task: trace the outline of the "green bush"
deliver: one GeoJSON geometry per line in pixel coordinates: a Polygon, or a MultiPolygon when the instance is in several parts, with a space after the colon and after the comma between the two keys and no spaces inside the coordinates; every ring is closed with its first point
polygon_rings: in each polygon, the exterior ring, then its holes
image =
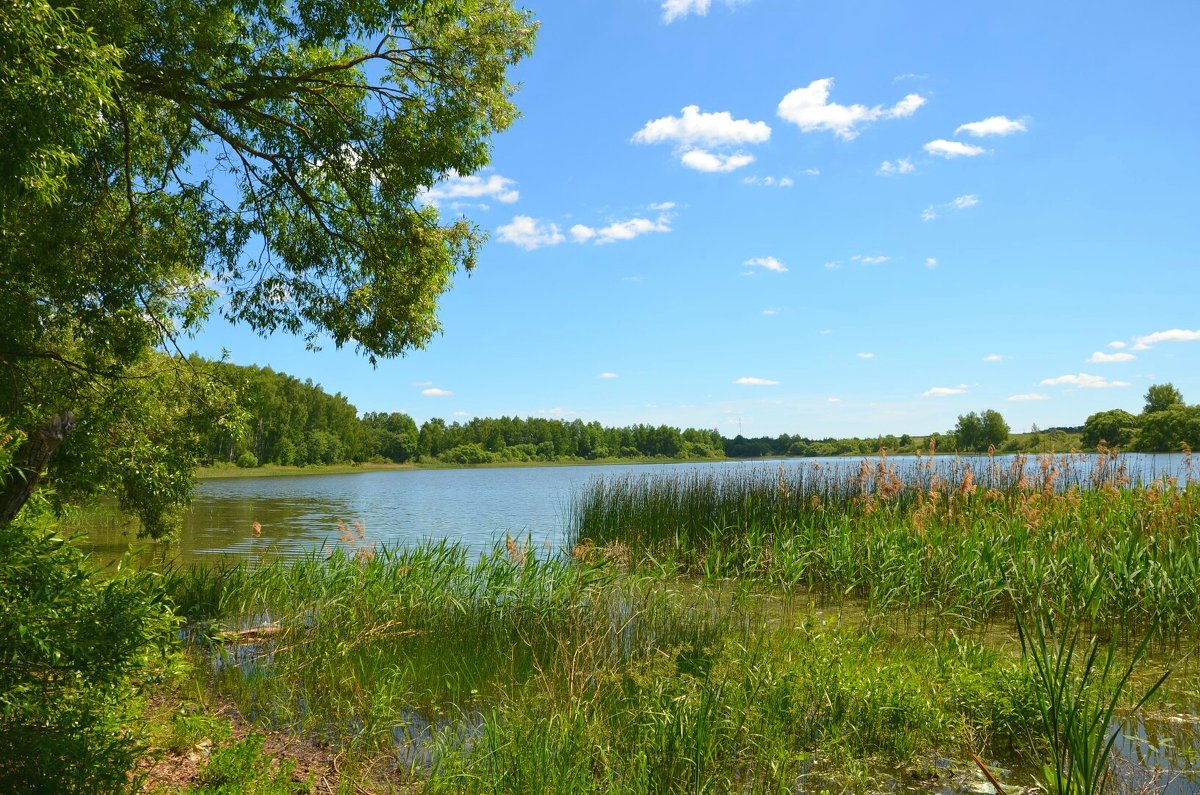
{"type": "Polygon", "coordinates": [[[236,460],[236,465],[240,468],[255,468],[259,466],[259,461],[255,455],[251,451],[246,451],[239,455],[236,460]]]}
{"type": "Polygon", "coordinates": [[[137,704],[137,684],[175,641],[176,622],[153,575],[122,570],[104,580],[88,568],[85,557],[72,544],[35,519],[0,526],[0,792],[64,793],[125,791],[128,787],[128,777],[139,747],[128,726],[137,704]]]}

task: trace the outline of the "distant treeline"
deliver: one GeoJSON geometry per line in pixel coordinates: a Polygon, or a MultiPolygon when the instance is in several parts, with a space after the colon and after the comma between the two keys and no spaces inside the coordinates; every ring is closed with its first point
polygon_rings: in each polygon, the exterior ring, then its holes
{"type": "Polygon", "coordinates": [[[1139,416],[1118,409],[1092,415],[1083,426],[1053,428],[1012,435],[1002,416],[993,410],[962,415],[953,429],[924,436],[913,435],[814,439],[797,436],[723,438],[718,431],[644,425],[610,428],[591,421],[517,417],[477,418],[462,423],[433,418],[419,426],[407,413],[360,413],[343,395],[326,393],[320,386],[267,368],[216,363],[210,366],[236,393],[244,414],[229,426],[213,428],[204,436],[203,457],[208,464],[236,463],[242,466],[274,464],[299,466],[348,462],[435,462],[469,464],[639,458],[691,459],[868,455],[884,449],[891,454],[926,452],[932,444],[938,452],[1061,452],[1105,446],[1140,451],[1179,451],[1182,445],[1200,448],[1200,406],[1187,406],[1172,384],[1151,386],[1146,395],[1146,407],[1139,416]]]}
{"type": "Polygon", "coordinates": [[[447,424],[442,418],[432,418],[419,427],[408,414],[367,412],[360,417],[357,409],[341,394],[330,395],[318,385],[266,368],[217,363],[214,371],[237,392],[245,413],[234,429],[217,428],[206,435],[204,454],[207,463],[304,465],[370,461],[402,463],[412,461],[468,464],[624,458],[718,458],[724,455],[722,438],[717,431],[640,425],[610,429],[592,421],[515,417],[481,418],[447,424]]]}

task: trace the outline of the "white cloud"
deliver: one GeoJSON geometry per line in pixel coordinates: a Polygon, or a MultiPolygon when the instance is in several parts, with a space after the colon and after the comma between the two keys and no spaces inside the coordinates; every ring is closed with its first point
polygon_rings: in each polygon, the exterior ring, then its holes
{"type": "Polygon", "coordinates": [[[865,360],[870,360],[875,358],[875,354],[872,352],[860,352],[855,354],[858,359],[865,360]]]}
{"type": "Polygon", "coordinates": [[[780,273],[788,272],[788,268],[781,262],[773,256],[757,257],[746,260],[743,264],[748,266],[761,267],[767,270],[780,273]]]}
{"type": "Polygon", "coordinates": [[[428,380],[424,381],[420,381],[414,382],[413,381],[412,386],[417,387],[425,387],[432,386],[433,382],[428,380]]]}
{"type": "Polygon", "coordinates": [[[988,355],[983,358],[983,361],[988,362],[997,362],[1002,361],[1004,357],[1002,355],[993,353],[988,355]]]}
{"type": "Polygon", "coordinates": [[[828,329],[823,329],[819,331],[819,334],[823,336],[831,335],[833,333],[832,330],[828,329]]]}
{"type": "Polygon", "coordinates": [[[516,181],[497,174],[490,174],[485,177],[475,175],[461,176],[451,170],[444,180],[422,192],[420,198],[433,204],[443,201],[464,198],[478,199],[483,198],[491,198],[505,204],[514,203],[519,199],[519,191],[515,190],[516,181]]]}
{"type": "Polygon", "coordinates": [[[795,183],[791,177],[781,177],[765,176],[763,177],[755,176],[744,177],[742,181],[745,184],[769,187],[792,187],[795,183]]]}
{"type": "Polygon", "coordinates": [[[584,243],[596,236],[596,230],[590,227],[580,224],[576,224],[571,227],[569,231],[573,240],[578,243],[584,243]]]}
{"type": "Polygon", "coordinates": [[[820,169],[816,168],[808,168],[804,170],[805,174],[809,176],[819,176],[821,173],[820,169]]]}
{"type": "Polygon", "coordinates": [[[841,402],[841,397],[831,396],[826,399],[826,402],[832,404],[836,404],[841,402]]]}
{"type": "Polygon", "coordinates": [[[1001,115],[989,117],[980,121],[968,123],[959,126],[955,131],[956,135],[965,132],[974,137],[997,136],[1004,136],[1020,132],[1026,132],[1027,128],[1024,120],[1014,120],[1001,115]]]}
{"type": "Polygon", "coordinates": [[[922,396],[927,398],[938,397],[945,397],[965,394],[967,390],[966,386],[961,384],[955,387],[947,387],[935,386],[923,393],[922,396]]]}
{"type": "Polygon", "coordinates": [[[598,379],[606,380],[618,378],[618,374],[614,372],[609,371],[605,371],[598,374],[596,377],[598,379]]]}
{"type": "Polygon", "coordinates": [[[927,74],[908,73],[904,73],[893,78],[892,83],[894,84],[905,80],[914,79],[921,80],[929,78],[927,74]]]}
{"type": "Polygon", "coordinates": [[[1152,345],[1164,342],[1179,342],[1200,340],[1200,330],[1188,330],[1176,328],[1140,336],[1134,338],[1134,350],[1146,350],[1152,345]]]}
{"type": "Polygon", "coordinates": [[[888,109],[879,105],[872,107],[857,104],[848,106],[829,102],[829,95],[834,82],[832,77],[812,81],[807,87],[797,88],[785,95],[777,107],[777,112],[780,117],[799,126],[805,132],[828,130],[844,140],[851,140],[858,135],[858,126],[878,120],[900,118],[910,116],[927,101],[917,93],[909,94],[888,109]]]}
{"type": "Polygon", "coordinates": [[[694,14],[705,16],[710,8],[711,0],[662,0],[663,19],[667,24],[679,18],[694,14]]]}
{"type": "Polygon", "coordinates": [[[1127,345],[1127,343],[1119,340],[1108,343],[1108,347],[1119,350],[1125,348],[1127,345]]]}
{"type": "Polygon", "coordinates": [[[855,255],[850,258],[865,265],[881,264],[890,260],[889,256],[882,255],[874,256],[855,255]]]}
{"type": "Polygon", "coordinates": [[[734,120],[730,113],[725,111],[708,113],[701,112],[698,105],[690,105],[683,108],[679,117],[666,116],[646,123],[631,139],[636,143],[651,143],[670,142],[685,146],[726,146],[767,142],[770,138],[771,128],[763,121],[753,122],[747,119],[734,120]]]}
{"type": "Polygon", "coordinates": [[[881,164],[876,174],[882,176],[889,176],[909,174],[915,172],[915,167],[909,157],[897,159],[895,162],[886,160],[881,164]]]}
{"type": "Polygon", "coordinates": [[[1023,393],[1009,396],[1006,400],[1011,401],[1040,401],[1050,399],[1047,395],[1040,393],[1023,393]]]}
{"type": "Polygon", "coordinates": [[[767,316],[773,316],[777,315],[779,310],[772,308],[767,308],[762,310],[762,315],[767,316]]]}
{"type": "Polygon", "coordinates": [[[1106,353],[1097,351],[1093,353],[1087,361],[1090,363],[1116,363],[1132,361],[1136,359],[1135,354],[1121,352],[1115,353],[1106,353]]]}
{"type": "Polygon", "coordinates": [[[451,391],[435,387],[431,387],[422,390],[420,394],[429,397],[444,397],[451,396],[455,393],[451,391]]]}
{"type": "Polygon", "coordinates": [[[989,151],[982,147],[961,142],[942,139],[938,139],[925,144],[923,148],[927,153],[949,159],[960,157],[971,157],[983,154],[989,151]]]}
{"type": "Polygon", "coordinates": [[[649,209],[661,212],[667,212],[676,208],[676,203],[672,201],[667,201],[665,202],[653,203],[649,205],[649,209]]]}
{"type": "Polygon", "coordinates": [[[574,225],[571,229],[572,238],[577,242],[583,243],[594,240],[596,245],[600,245],[632,239],[645,234],[671,232],[669,217],[661,216],[655,220],[639,217],[613,222],[606,226],[598,229],[580,224],[574,225]]]}
{"type": "Polygon", "coordinates": [[[927,257],[925,260],[925,266],[931,269],[936,268],[938,264],[938,260],[933,257],[927,257]]]}
{"type": "Polygon", "coordinates": [[[950,201],[937,205],[932,205],[924,209],[921,214],[922,220],[927,222],[937,219],[941,209],[950,209],[961,210],[976,206],[981,202],[976,194],[966,194],[955,198],[950,201]]]}
{"type": "Polygon", "coordinates": [[[499,240],[516,245],[530,251],[540,247],[557,245],[565,240],[556,224],[542,221],[529,216],[516,215],[510,224],[498,226],[499,240]]]}
{"type": "Polygon", "coordinates": [[[732,383],[741,385],[764,386],[771,386],[778,385],[779,381],[756,377],[741,377],[734,380],[732,383]]]}
{"type": "Polygon", "coordinates": [[[1103,377],[1082,373],[1078,374],[1070,374],[1042,380],[1039,384],[1047,386],[1074,386],[1080,388],[1103,388],[1126,387],[1131,385],[1127,382],[1115,380],[1109,381],[1103,377]]]}
{"type": "Polygon", "coordinates": [[[753,163],[755,159],[753,155],[741,152],[725,155],[712,153],[702,149],[692,149],[683,153],[680,158],[682,164],[695,170],[711,173],[727,173],[753,163]]]}

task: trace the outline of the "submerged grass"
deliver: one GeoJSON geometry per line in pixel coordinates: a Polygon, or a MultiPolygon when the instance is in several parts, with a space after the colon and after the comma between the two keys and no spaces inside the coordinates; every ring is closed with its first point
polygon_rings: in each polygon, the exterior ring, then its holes
{"type": "Polygon", "coordinates": [[[1065,614],[1084,614],[1094,622],[1155,623],[1165,632],[1180,632],[1200,622],[1200,483],[1161,479],[1144,482],[1132,478],[1119,457],[1045,456],[1034,461],[1019,455],[1003,466],[993,460],[927,459],[900,468],[885,457],[851,468],[818,464],[775,470],[761,468],[594,480],[573,499],[570,534],[578,555],[587,559],[617,553],[640,568],[710,578],[744,578],[788,588],[800,586],[862,597],[875,615],[896,611],[937,629],[978,623],[1009,611],[1012,601],[1049,603],[1065,614]],[[1081,597],[1095,580],[1101,582],[1098,598],[1085,606],[1081,597]]]}

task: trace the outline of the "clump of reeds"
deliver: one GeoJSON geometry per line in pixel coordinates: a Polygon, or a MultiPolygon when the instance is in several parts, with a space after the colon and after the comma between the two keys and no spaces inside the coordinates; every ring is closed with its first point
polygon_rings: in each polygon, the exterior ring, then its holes
{"type": "Polygon", "coordinates": [[[804,464],[781,471],[750,467],[660,475],[595,479],[576,494],[570,508],[572,546],[623,544],[634,563],[690,575],[751,578],[789,587],[803,586],[864,596],[878,612],[899,607],[937,625],[975,623],[1007,610],[1005,583],[1028,599],[1037,596],[1068,611],[1082,609],[1079,596],[1094,578],[1103,583],[1094,620],[1140,623],[1155,621],[1165,631],[1180,631],[1200,621],[1200,484],[1163,478],[1146,482],[1132,476],[1124,460],[1108,451],[1099,456],[1017,456],[1004,465],[991,457],[976,460],[927,458],[902,466],[884,456],[857,465],[804,464]]]}

